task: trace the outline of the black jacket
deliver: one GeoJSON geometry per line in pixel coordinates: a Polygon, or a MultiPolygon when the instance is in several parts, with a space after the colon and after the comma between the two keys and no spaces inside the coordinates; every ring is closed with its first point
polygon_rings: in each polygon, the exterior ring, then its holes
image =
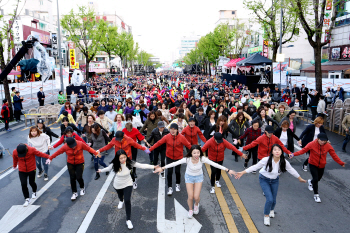
{"type": "MultiPolygon", "coordinates": [[[[79,132],[77,133],[82,133],[74,124],[70,123],[68,123],[68,126],[72,127],[74,131],[79,132]]],[[[61,135],[63,135],[66,129],[65,125],[63,124],[62,123],[60,127],[61,131],[61,135]]]]}
{"type": "Polygon", "coordinates": [[[48,127],[44,126],[43,129],[43,133],[47,134],[50,138],[50,142],[52,142],[52,136],[56,138],[59,138],[59,136],[53,132],[51,131],[50,127],[48,127]]]}
{"type": "MultiPolygon", "coordinates": [[[[266,118],[266,122],[269,124],[271,122],[277,126],[277,127],[279,126],[279,122],[278,122],[270,117],[266,115],[265,118],[266,118]]],[[[260,128],[262,125],[262,120],[259,114],[256,118],[253,118],[253,121],[256,120],[260,121],[259,122],[260,128]]]]}
{"type": "MultiPolygon", "coordinates": [[[[208,116],[204,121],[204,122],[203,126],[205,131],[204,130],[204,135],[207,140],[211,138],[210,133],[211,133],[210,129],[211,131],[212,126],[210,126],[210,119],[208,116]]],[[[214,117],[215,123],[216,123],[217,119],[215,118],[214,117]]],[[[215,124],[214,124],[215,127],[217,125],[215,124]]]]}
{"type": "Polygon", "coordinates": [[[300,92],[301,94],[305,94],[303,95],[301,95],[302,100],[303,102],[307,102],[308,92],[309,92],[308,88],[305,87],[303,91],[301,87],[300,92]]]}
{"type": "Polygon", "coordinates": [[[248,105],[247,114],[250,114],[248,115],[253,116],[254,112],[255,114],[257,109],[255,105],[249,106],[251,105],[248,105]]]}
{"type": "MultiPolygon", "coordinates": [[[[154,138],[154,142],[156,142],[160,140],[166,135],[170,133],[170,131],[166,128],[164,128],[162,136],[159,131],[159,130],[158,126],[157,128],[153,129],[150,136],[147,140],[148,143],[151,143],[154,138]]],[[[164,144],[157,148],[155,149],[158,150],[166,150],[166,143],[164,143],[164,144]]]]}
{"type": "MultiPolygon", "coordinates": [[[[224,108],[224,110],[222,114],[223,115],[225,116],[228,121],[228,119],[231,113],[227,108],[224,108]]],[[[218,119],[219,115],[218,117],[218,110],[215,114],[215,118],[218,119]]]]}
{"type": "MultiPolygon", "coordinates": [[[[315,127],[317,127],[313,124],[311,124],[307,126],[302,133],[301,132],[300,138],[302,141],[302,147],[304,147],[313,140],[315,133],[315,127]]],[[[320,132],[321,133],[326,133],[326,132],[323,125],[319,128],[320,132]]]]}
{"type": "MultiPolygon", "coordinates": [[[[301,139],[293,133],[289,127],[287,130],[287,149],[292,152],[294,152],[294,143],[293,138],[294,138],[298,141],[301,139]]],[[[282,132],[282,128],[277,128],[274,133],[275,136],[279,138],[280,138],[282,132]]]]}
{"type": "Polygon", "coordinates": [[[41,101],[43,97],[44,99],[45,97],[45,96],[44,92],[40,92],[40,91],[37,93],[38,101],[41,101]]]}
{"type": "Polygon", "coordinates": [[[204,130],[204,127],[205,121],[207,117],[207,114],[206,116],[204,112],[200,117],[199,113],[196,113],[194,116],[196,122],[196,126],[200,128],[200,130],[204,130]]]}
{"type": "MultiPolygon", "coordinates": [[[[235,135],[235,132],[228,126],[226,130],[224,130],[222,134],[224,139],[226,139],[228,135],[228,131],[229,132],[233,135],[235,135]]],[[[213,125],[209,131],[209,136],[212,131],[218,132],[216,125],[217,124],[213,125]]]]}
{"type": "Polygon", "coordinates": [[[232,138],[235,139],[237,139],[244,134],[245,130],[250,127],[248,120],[244,121],[242,125],[239,125],[236,120],[232,120],[229,125],[228,127],[235,133],[232,134],[232,138]]]}

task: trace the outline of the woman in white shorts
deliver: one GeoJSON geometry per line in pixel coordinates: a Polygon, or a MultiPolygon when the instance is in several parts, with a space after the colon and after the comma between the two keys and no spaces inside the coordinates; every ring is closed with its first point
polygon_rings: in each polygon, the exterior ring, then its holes
{"type": "Polygon", "coordinates": [[[166,165],[166,166],[155,169],[154,173],[162,173],[165,169],[169,168],[174,167],[181,164],[187,164],[185,176],[185,180],[188,197],[187,201],[189,208],[188,218],[192,218],[193,214],[199,214],[199,208],[200,194],[202,186],[203,179],[203,175],[202,164],[206,163],[219,169],[227,171],[231,176],[235,174],[235,172],[210,160],[204,156],[199,145],[192,145],[192,146],[189,152],[184,158],[172,163],[166,165]],[[194,209],[193,206],[193,198],[195,200],[194,209]]]}

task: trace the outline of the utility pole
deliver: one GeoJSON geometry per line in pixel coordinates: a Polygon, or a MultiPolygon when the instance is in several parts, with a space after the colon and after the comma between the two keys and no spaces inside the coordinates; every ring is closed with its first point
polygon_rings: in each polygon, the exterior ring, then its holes
{"type": "MultiPolygon", "coordinates": [[[[280,17],[280,34],[279,49],[280,54],[282,54],[282,29],[283,13],[283,0],[281,0],[281,4],[280,17]]],[[[281,61],[280,64],[280,90],[282,86],[281,81],[281,61]]]]}
{"type": "MultiPolygon", "coordinates": [[[[59,11],[59,7],[58,0],[57,1],[57,12],[58,28],[58,53],[59,57],[60,73],[61,90],[61,92],[62,90],[64,94],[65,93],[64,89],[63,78],[62,59],[61,42],[61,33],[60,24],[59,11]]],[[[86,72],[88,72],[87,69],[86,67],[86,72]]]]}

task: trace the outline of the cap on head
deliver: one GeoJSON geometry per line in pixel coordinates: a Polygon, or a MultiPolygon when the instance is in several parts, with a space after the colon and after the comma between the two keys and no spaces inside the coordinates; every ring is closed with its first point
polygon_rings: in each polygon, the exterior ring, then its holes
{"type": "Polygon", "coordinates": [[[174,129],[178,130],[178,125],[176,123],[172,123],[170,126],[170,129],[174,129]]]}
{"type": "Polygon", "coordinates": [[[265,131],[269,133],[274,133],[274,129],[273,126],[268,125],[267,127],[266,125],[265,131]]]}
{"type": "Polygon", "coordinates": [[[40,124],[44,124],[44,121],[42,119],[38,119],[37,123],[40,124]]]}
{"type": "Polygon", "coordinates": [[[317,137],[319,139],[323,141],[328,141],[328,138],[326,134],[324,133],[319,133],[317,137]]]}
{"type": "Polygon", "coordinates": [[[188,122],[195,121],[195,118],[191,117],[190,117],[188,121],[188,122]]]}
{"type": "Polygon", "coordinates": [[[214,134],[214,138],[217,142],[218,143],[222,143],[223,141],[223,135],[221,133],[217,132],[214,134]]]}
{"type": "Polygon", "coordinates": [[[158,128],[164,128],[165,126],[165,125],[164,121],[159,121],[158,124],[158,128]]]}
{"type": "Polygon", "coordinates": [[[21,144],[18,145],[16,149],[17,149],[18,158],[19,157],[25,157],[27,152],[27,147],[26,145],[21,143],[21,144]]]}
{"type": "Polygon", "coordinates": [[[68,138],[66,138],[66,142],[67,144],[70,148],[74,148],[77,144],[76,140],[74,139],[76,138],[70,137],[68,138]]]}
{"type": "Polygon", "coordinates": [[[118,141],[121,141],[124,137],[124,132],[120,131],[117,131],[115,135],[115,139],[118,141]]]}
{"type": "Polygon", "coordinates": [[[109,106],[108,109],[110,111],[114,110],[113,109],[113,106],[109,106]]]}

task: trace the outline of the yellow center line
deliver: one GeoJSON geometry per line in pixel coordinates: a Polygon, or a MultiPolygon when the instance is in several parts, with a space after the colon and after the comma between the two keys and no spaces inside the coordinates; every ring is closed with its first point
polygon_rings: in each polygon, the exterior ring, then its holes
{"type": "MultiPolygon", "coordinates": [[[[215,192],[224,217],[229,231],[231,233],[239,233],[239,232],[233,218],[226,201],[222,192],[220,188],[219,188],[215,190],[215,192]]],[[[207,164],[205,164],[209,177],[210,179],[211,174],[211,170],[209,165],[207,164]]]]}
{"type": "Polygon", "coordinates": [[[27,127],[21,130],[22,131],[29,129],[31,127],[27,127]]]}
{"type": "Polygon", "coordinates": [[[239,211],[250,233],[258,233],[258,231],[255,225],[245,207],[242,201],[232,183],[229,177],[224,170],[223,172],[222,170],[222,176],[225,181],[228,188],[239,211]]]}

